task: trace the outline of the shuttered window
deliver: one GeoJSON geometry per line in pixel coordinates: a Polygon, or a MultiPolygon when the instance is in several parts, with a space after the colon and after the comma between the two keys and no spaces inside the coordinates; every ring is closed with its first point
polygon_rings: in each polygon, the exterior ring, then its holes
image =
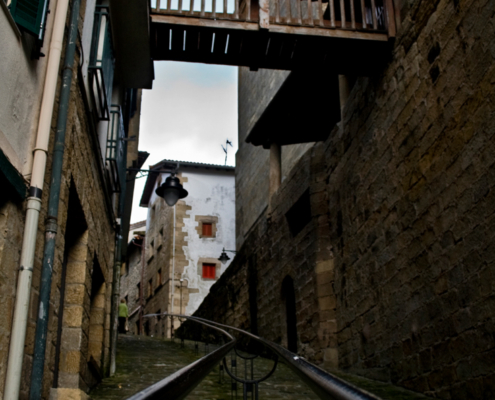
{"type": "Polygon", "coordinates": [[[202,235],[204,236],[211,237],[212,235],[212,224],[210,223],[203,223],[202,226],[202,235]]]}
{"type": "Polygon", "coordinates": [[[216,266],[215,264],[203,263],[203,272],[202,277],[206,279],[215,279],[216,275],[216,266]]]}
{"type": "Polygon", "coordinates": [[[48,0],[12,0],[10,7],[10,11],[16,23],[28,32],[36,36],[39,40],[43,40],[44,27],[48,5],[48,0]]]}

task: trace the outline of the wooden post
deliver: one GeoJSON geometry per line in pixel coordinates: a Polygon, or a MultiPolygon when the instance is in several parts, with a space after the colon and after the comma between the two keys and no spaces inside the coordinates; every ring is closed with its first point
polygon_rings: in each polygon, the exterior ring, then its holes
{"type": "Polygon", "coordinates": [[[260,29],[269,29],[269,0],[259,0],[259,25],[260,29]]]}

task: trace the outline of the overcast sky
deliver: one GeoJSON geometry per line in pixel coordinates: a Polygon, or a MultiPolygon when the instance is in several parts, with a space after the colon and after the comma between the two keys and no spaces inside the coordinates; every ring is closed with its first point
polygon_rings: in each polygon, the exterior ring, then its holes
{"type": "MultiPolygon", "coordinates": [[[[237,67],[160,61],[155,63],[155,77],[152,90],[143,90],[139,144],[139,150],[151,153],[142,169],[146,169],[164,159],[199,162],[224,165],[225,155],[221,147],[228,138],[234,146],[228,149],[227,165],[235,165],[235,153],[238,147],[237,134],[237,67]]],[[[141,178],[136,180],[131,221],[133,223],[146,219],[148,209],[138,207],[146,178],[141,178]]]]}

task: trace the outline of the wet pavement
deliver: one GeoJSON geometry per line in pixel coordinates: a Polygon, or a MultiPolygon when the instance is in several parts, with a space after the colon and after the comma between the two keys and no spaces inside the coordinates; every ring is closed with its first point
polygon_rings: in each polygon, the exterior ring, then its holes
{"type": "MultiPolygon", "coordinates": [[[[117,350],[117,370],[114,376],[103,380],[90,394],[92,400],[123,400],[177,371],[215,349],[212,344],[206,348],[204,343],[199,343],[198,350],[195,350],[195,342],[185,341],[185,346],[181,347],[179,340],[173,341],[140,336],[126,335],[119,335],[117,350]]],[[[259,385],[259,399],[283,400],[310,400],[319,398],[295,374],[284,365],[279,363],[273,375],[259,385]]],[[[221,373],[218,366],[187,396],[187,400],[242,400],[242,385],[238,383],[237,398],[231,390],[231,379],[225,372],[221,373]]],[[[417,400],[428,399],[425,396],[388,384],[371,380],[339,371],[331,371],[336,375],[361,388],[372,393],[385,400],[417,400]]],[[[259,357],[254,362],[254,369],[255,379],[264,376],[272,369],[273,361],[259,357]]],[[[237,376],[244,377],[245,372],[244,368],[245,362],[237,357],[237,376]]],[[[250,363],[247,370],[250,371],[250,363]]]]}

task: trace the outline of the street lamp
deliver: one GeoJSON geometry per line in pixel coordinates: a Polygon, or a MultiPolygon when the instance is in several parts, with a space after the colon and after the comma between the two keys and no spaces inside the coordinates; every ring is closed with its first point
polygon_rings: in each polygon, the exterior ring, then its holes
{"type": "Polygon", "coordinates": [[[235,254],[236,252],[237,251],[229,250],[225,250],[225,248],[223,248],[222,252],[219,258],[218,259],[222,264],[226,264],[226,262],[230,260],[230,257],[225,253],[227,252],[231,252],[235,254]]]}
{"type": "Polygon", "coordinates": [[[157,188],[155,192],[159,197],[162,197],[169,206],[174,206],[179,199],[185,198],[189,193],[185,190],[180,182],[179,178],[176,177],[176,170],[171,173],[171,174],[160,187],[157,188]]]}

